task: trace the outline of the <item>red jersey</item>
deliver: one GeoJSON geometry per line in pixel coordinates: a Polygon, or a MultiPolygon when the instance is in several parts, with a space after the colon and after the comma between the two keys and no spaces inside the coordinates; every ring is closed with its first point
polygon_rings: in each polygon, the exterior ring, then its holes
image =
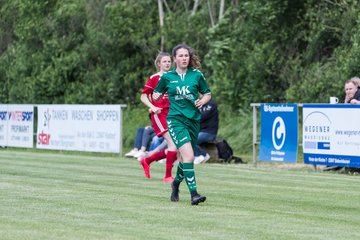
{"type": "Polygon", "coordinates": [[[160,78],[160,76],[157,72],[157,74],[152,75],[147,81],[142,91],[142,93],[144,93],[148,95],[150,95],[150,99],[153,105],[160,108],[164,109],[168,109],[169,107],[168,92],[164,93],[158,101],[154,101],[152,98],[152,94],[157,85],[160,78]]]}

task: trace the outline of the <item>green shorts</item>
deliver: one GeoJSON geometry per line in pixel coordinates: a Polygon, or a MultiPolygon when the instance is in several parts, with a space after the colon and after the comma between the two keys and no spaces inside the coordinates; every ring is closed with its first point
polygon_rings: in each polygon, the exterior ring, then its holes
{"type": "Polygon", "coordinates": [[[168,131],[177,149],[178,149],[186,143],[190,141],[193,148],[194,149],[195,147],[197,142],[198,134],[200,130],[200,122],[196,120],[192,120],[182,116],[167,116],[167,119],[168,131]]]}

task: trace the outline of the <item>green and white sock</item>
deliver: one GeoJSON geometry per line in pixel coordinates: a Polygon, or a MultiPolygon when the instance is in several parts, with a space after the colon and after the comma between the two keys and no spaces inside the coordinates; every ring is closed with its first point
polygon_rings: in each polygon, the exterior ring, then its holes
{"type": "Polygon", "coordinates": [[[183,181],[184,177],[183,167],[183,163],[181,162],[179,162],[177,169],[176,175],[174,181],[175,179],[175,182],[181,183],[183,181]]]}
{"type": "Polygon", "coordinates": [[[187,184],[188,188],[191,194],[192,193],[197,191],[197,189],[195,174],[194,167],[194,163],[183,163],[183,167],[184,177],[187,184]]]}

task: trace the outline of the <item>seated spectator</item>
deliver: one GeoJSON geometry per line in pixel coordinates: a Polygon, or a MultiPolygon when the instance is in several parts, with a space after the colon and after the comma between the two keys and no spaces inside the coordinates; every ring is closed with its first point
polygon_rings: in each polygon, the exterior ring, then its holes
{"type": "MultiPolygon", "coordinates": [[[[162,150],[168,149],[167,148],[167,144],[166,139],[163,138],[163,141],[158,145],[153,148],[151,148],[147,154],[148,158],[149,157],[162,150]]],[[[160,160],[165,160],[164,159],[166,160],[166,158],[160,160]]],[[[140,159],[139,157],[138,161],[140,159]]],[[[164,161],[160,161],[162,162],[164,161]]]]}
{"type": "Polygon", "coordinates": [[[207,142],[210,142],[215,140],[217,136],[219,120],[218,110],[216,102],[212,99],[200,109],[201,115],[200,130],[197,141],[197,145],[195,146],[194,153],[195,156],[194,163],[197,164],[204,162],[206,162],[210,157],[208,153],[199,146],[199,145],[203,144],[207,142]]]}
{"type": "Polygon", "coordinates": [[[163,140],[163,138],[158,138],[155,133],[154,129],[150,126],[146,126],[145,128],[138,128],[137,131],[134,144],[134,148],[129,152],[124,155],[127,157],[131,157],[138,158],[147,156],[147,151],[151,151],[159,145],[160,145],[163,140]]]}
{"type": "Polygon", "coordinates": [[[345,93],[346,95],[344,103],[359,104],[360,104],[360,87],[359,89],[360,80],[358,77],[354,77],[345,82],[345,93]]]}
{"type": "Polygon", "coordinates": [[[165,149],[167,145],[165,139],[162,137],[160,137],[156,135],[152,138],[151,144],[150,142],[150,147],[148,148],[147,155],[149,155],[155,151],[158,151],[160,149],[165,149]]]}

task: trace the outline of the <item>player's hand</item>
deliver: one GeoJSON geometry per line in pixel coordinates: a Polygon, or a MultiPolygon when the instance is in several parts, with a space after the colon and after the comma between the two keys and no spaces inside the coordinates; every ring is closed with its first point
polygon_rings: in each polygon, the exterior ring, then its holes
{"type": "Polygon", "coordinates": [[[163,108],[155,107],[155,106],[150,110],[154,113],[157,114],[161,113],[162,109],[163,108]]]}
{"type": "Polygon", "coordinates": [[[204,104],[201,99],[196,99],[198,100],[194,100],[196,101],[194,102],[196,107],[200,109],[200,107],[201,109],[204,104]]]}
{"type": "Polygon", "coordinates": [[[160,98],[162,94],[157,92],[153,92],[152,98],[156,101],[158,101],[160,98]]]}
{"type": "Polygon", "coordinates": [[[360,101],[356,100],[357,99],[353,99],[349,102],[352,104],[359,104],[360,102],[360,101]]]}

